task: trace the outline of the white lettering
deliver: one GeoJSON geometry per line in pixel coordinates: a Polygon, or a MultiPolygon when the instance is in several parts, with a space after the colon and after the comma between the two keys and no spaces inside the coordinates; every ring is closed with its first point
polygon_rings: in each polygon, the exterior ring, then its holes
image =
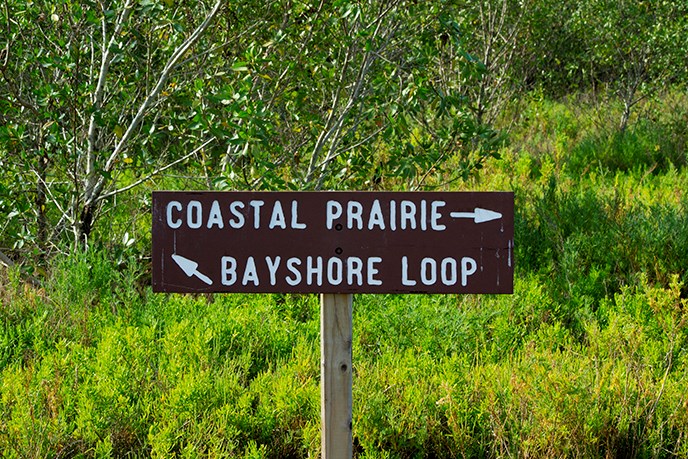
{"type": "Polygon", "coordinates": [[[438,223],[439,220],[442,216],[438,209],[446,205],[446,201],[433,201],[431,205],[431,228],[436,231],[442,231],[446,229],[446,226],[438,223]]]}
{"type": "Polygon", "coordinates": [[[357,201],[349,201],[347,208],[347,228],[352,230],[354,221],[356,221],[357,225],[357,229],[363,229],[363,221],[362,216],[363,208],[362,204],[357,201]]]}
{"type": "Polygon", "coordinates": [[[180,228],[182,224],[182,220],[179,218],[173,221],[172,211],[174,207],[178,211],[182,211],[182,206],[180,202],[176,201],[170,201],[167,206],[167,224],[170,228],[175,229],[180,228]]]}
{"type": "Polygon", "coordinates": [[[230,211],[235,218],[228,221],[229,224],[232,228],[239,229],[243,227],[245,223],[245,218],[243,214],[239,210],[245,207],[244,203],[240,201],[235,201],[230,204],[230,211]]]}
{"type": "Polygon", "coordinates": [[[292,274],[293,272],[294,277],[286,277],[286,281],[289,285],[294,286],[298,285],[302,279],[301,274],[295,266],[301,264],[301,259],[294,257],[288,259],[286,263],[287,264],[287,268],[292,274]]]}
{"type": "Polygon", "coordinates": [[[376,263],[381,263],[383,258],[377,257],[370,257],[367,261],[367,285],[382,285],[382,281],[373,277],[380,272],[375,266],[376,263]]]}
{"type": "Polygon", "coordinates": [[[457,264],[455,259],[451,258],[444,258],[441,263],[441,274],[442,284],[449,286],[457,284],[457,264]]]}
{"type": "Polygon", "coordinates": [[[198,201],[193,200],[188,203],[187,209],[187,225],[192,229],[197,229],[201,227],[202,223],[202,204],[198,201]]]}
{"type": "Polygon", "coordinates": [[[286,219],[280,201],[275,201],[269,226],[270,229],[273,229],[278,226],[283,229],[286,229],[286,219]]]}
{"type": "Polygon", "coordinates": [[[348,285],[354,285],[354,275],[357,279],[357,285],[363,285],[363,275],[362,273],[363,263],[361,259],[357,257],[347,257],[347,281],[348,285]]]}
{"type": "Polygon", "coordinates": [[[292,201],[291,214],[291,228],[294,229],[304,229],[306,228],[306,224],[298,222],[298,202],[295,200],[292,201]]]}
{"type": "Polygon", "coordinates": [[[222,277],[221,281],[223,285],[230,286],[235,283],[237,278],[236,273],[236,259],[232,257],[228,256],[223,256],[221,259],[221,269],[222,277]]]}
{"type": "Polygon", "coordinates": [[[400,202],[400,226],[402,230],[406,230],[408,222],[410,229],[416,229],[416,222],[415,218],[416,212],[416,205],[411,201],[407,201],[405,200],[400,202]]]}
{"type": "MultiPolygon", "coordinates": [[[[417,271],[413,271],[420,274],[420,280],[422,284],[428,286],[436,284],[439,278],[444,285],[449,286],[458,284],[458,260],[450,257],[442,259],[439,265],[439,277],[438,274],[438,261],[430,257],[425,257],[421,261],[417,271]]],[[[468,277],[477,272],[477,262],[473,258],[467,257],[463,257],[460,262],[461,264],[461,285],[466,288],[468,277]]],[[[409,277],[409,265],[408,258],[404,255],[401,260],[402,278],[402,285],[407,286],[415,286],[417,281],[409,277]]]]}
{"type": "Polygon", "coordinates": [[[340,203],[336,201],[328,201],[326,205],[326,228],[331,230],[333,227],[333,221],[341,217],[343,209],[340,203]]]}
{"type": "Polygon", "coordinates": [[[379,200],[375,198],[370,212],[370,216],[368,224],[368,229],[371,230],[377,225],[381,231],[385,229],[384,217],[382,211],[379,200]]]}
{"type": "Polygon", "coordinates": [[[443,217],[442,208],[446,206],[446,202],[441,200],[394,200],[374,199],[367,208],[362,202],[354,200],[344,202],[328,201],[326,205],[326,229],[333,229],[338,223],[345,224],[348,230],[386,230],[395,231],[399,230],[442,231],[446,230],[446,225],[441,223],[443,217]]]}
{"type": "Polygon", "coordinates": [[[396,231],[396,201],[391,199],[390,204],[390,228],[392,231],[396,231]]]}
{"type": "Polygon", "coordinates": [[[242,280],[242,283],[245,287],[249,282],[253,282],[254,285],[257,286],[259,285],[259,280],[256,267],[254,258],[251,256],[249,256],[246,262],[246,266],[242,280]]]}
{"type": "Polygon", "coordinates": [[[314,257],[308,256],[306,259],[306,279],[307,285],[313,285],[313,277],[316,276],[316,285],[322,286],[323,272],[323,262],[322,257],[315,257],[315,265],[313,263],[314,257]]]}
{"type": "Polygon", "coordinates": [[[467,277],[475,273],[477,269],[477,265],[476,261],[472,258],[468,257],[463,257],[461,260],[461,285],[465,287],[467,284],[467,277]]]}
{"type": "Polygon", "coordinates": [[[421,261],[421,265],[420,272],[421,282],[425,285],[434,285],[436,281],[437,267],[436,261],[434,259],[426,257],[421,261]]]}
{"type": "Polygon", "coordinates": [[[280,256],[275,257],[274,261],[268,256],[266,256],[265,260],[269,270],[270,276],[270,283],[272,286],[276,285],[276,272],[280,264],[281,258],[280,256]]]}
{"type": "Polygon", "coordinates": [[[210,212],[207,223],[207,228],[209,229],[215,225],[222,229],[224,228],[224,223],[222,219],[222,215],[220,209],[219,202],[216,200],[214,200],[211,207],[210,212]]]}
{"type": "Polygon", "coordinates": [[[327,275],[328,283],[332,285],[338,285],[342,282],[343,278],[343,265],[342,260],[336,257],[333,257],[328,260],[327,267],[327,275]]]}
{"type": "MultiPolygon", "coordinates": [[[[227,228],[244,229],[249,225],[255,229],[261,228],[302,230],[307,228],[306,222],[299,221],[299,201],[291,199],[291,208],[285,208],[285,203],[277,200],[268,205],[265,200],[233,201],[226,203],[218,199],[205,203],[199,200],[192,200],[186,203],[179,201],[171,201],[166,204],[164,219],[169,228],[174,229],[185,227],[192,229],[223,229],[227,228]]],[[[442,222],[445,201],[419,200],[395,200],[373,199],[369,205],[356,200],[341,202],[331,200],[326,202],[325,227],[330,230],[344,226],[349,230],[390,231],[404,230],[437,231],[445,231],[447,227],[442,222]]]]}
{"type": "Polygon", "coordinates": [[[259,230],[260,226],[260,209],[265,203],[264,201],[260,200],[252,200],[249,202],[249,206],[253,207],[254,211],[254,228],[259,230]]]}
{"type": "Polygon", "coordinates": [[[405,255],[402,258],[402,285],[407,286],[415,286],[417,282],[413,279],[409,279],[408,272],[408,259],[405,255]]]}

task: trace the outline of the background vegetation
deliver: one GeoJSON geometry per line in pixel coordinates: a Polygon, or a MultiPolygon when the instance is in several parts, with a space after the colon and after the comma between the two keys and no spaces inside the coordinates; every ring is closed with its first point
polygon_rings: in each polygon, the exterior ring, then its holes
{"type": "Polygon", "coordinates": [[[367,189],[514,190],[516,198],[516,280],[512,296],[356,296],[354,306],[354,436],[356,457],[684,457],[688,455],[688,107],[685,66],[688,49],[688,8],[684,2],[548,1],[415,2],[411,1],[190,3],[185,1],[57,2],[6,0],[0,9],[0,259],[0,453],[5,457],[310,457],[319,455],[319,318],[317,297],[284,295],[154,296],[150,291],[150,191],[156,189],[367,189]]]}

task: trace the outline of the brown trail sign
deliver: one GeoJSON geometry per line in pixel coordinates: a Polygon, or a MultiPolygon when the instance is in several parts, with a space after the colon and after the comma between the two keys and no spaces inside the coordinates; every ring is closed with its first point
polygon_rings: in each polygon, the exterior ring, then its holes
{"type": "Polygon", "coordinates": [[[514,195],[508,192],[153,192],[153,291],[161,292],[321,293],[321,405],[323,458],[352,458],[352,293],[513,293],[513,247],[514,195]]]}
{"type": "Polygon", "coordinates": [[[153,198],[153,289],[160,292],[329,293],[511,293],[513,288],[513,193],[390,192],[155,192],[153,198]]]}

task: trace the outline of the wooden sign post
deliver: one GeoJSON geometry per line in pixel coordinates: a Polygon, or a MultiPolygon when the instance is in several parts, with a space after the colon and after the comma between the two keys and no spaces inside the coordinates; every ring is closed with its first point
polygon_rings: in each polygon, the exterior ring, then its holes
{"type": "Polygon", "coordinates": [[[321,411],[322,433],[322,458],[327,459],[350,459],[352,455],[352,374],[352,294],[322,294],[320,298],[321,302],[321,411]]]}
{"type": "Polygon", "coordinates": [[[352,293],[513,293],[513,241],[514,195],[506,192],[461,193],[457,192],[153,192],[153,291],[160,292],[321,293],[321,392],[322,440],[323,458],[352,458],[352,293]]]}

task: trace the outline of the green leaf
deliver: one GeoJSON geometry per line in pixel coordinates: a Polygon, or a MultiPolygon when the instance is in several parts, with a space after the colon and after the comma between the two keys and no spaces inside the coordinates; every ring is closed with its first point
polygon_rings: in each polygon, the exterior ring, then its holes
{"type": "Polygon", "coordinates": [[[232,65],[231,70],[235,72],[245,72],[249,70],[248,65],[246,62],[236,62],[232,65]]]}

